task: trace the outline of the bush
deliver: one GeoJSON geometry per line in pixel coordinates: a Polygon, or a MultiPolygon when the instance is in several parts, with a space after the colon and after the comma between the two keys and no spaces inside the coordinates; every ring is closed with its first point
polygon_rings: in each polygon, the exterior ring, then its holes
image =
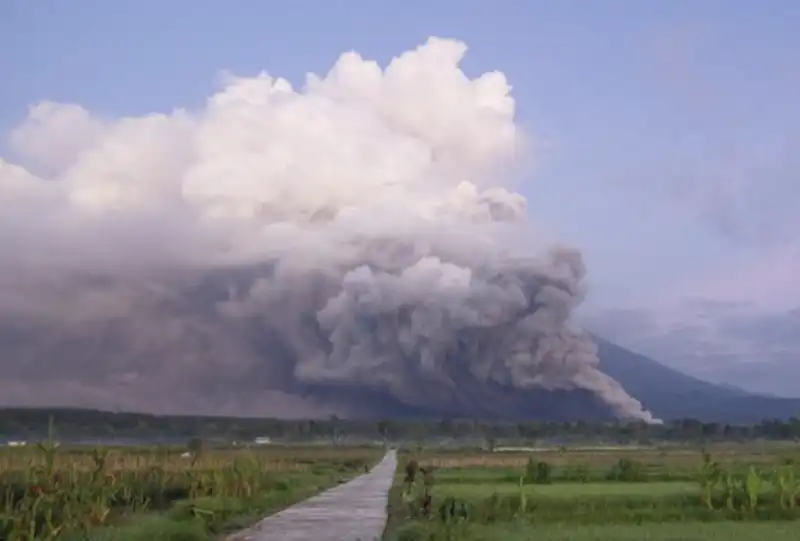
{"type": "Polygon", "coordinates": [[[552,481],[552,467],[549,463],[541,461],[534,461],[531,457],[526,466],[526,470],[524,478],[526,483],[541,484],[550,484],[552,481]]]}
{"type": "Polygon", "coordinates": [[[640,462],[627,458],[621,458],[611,469],[607,477],[610,480],[626,482],[641,482],[646,481],[646,477],[644,474],[644,467],[640,462]]]}

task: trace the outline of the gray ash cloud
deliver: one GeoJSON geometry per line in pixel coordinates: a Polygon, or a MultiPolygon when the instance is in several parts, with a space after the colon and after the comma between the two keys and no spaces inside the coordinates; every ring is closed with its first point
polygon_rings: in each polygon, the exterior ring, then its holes
{"type": "Polygon", "coordinates": [[[230,79],[201,109],[117,120],[97,119],[78,106],[47,103],[36,106],[14,136],[24,167],[0,160],[0,249],[11,256],[0,260],[0,306],[3,376],[9,382],[4,401],[59,402],[167,411],[200,407],[220,413],[306,415],[341,409],[348,413],[381,401],[424,411],[504,412],[525,406],[524,394],[547,390],[591,395],[623,418],[654,420],[619,384],[598,369],[597,349],[588,336],[570,323],[570,315],[582,299],[585,270],[579,251],[549,243],[528,222],[525,198],[504,182],[510,165],[525,156],[525,138],[514,121],[514,103],[503,75],[493,72],[471,80],[457,66],[467,48],[457,41],[435,39],[398,57],[385,70],[353,53],[343,55],[325,78],[310,76],[302,91],[267,75],[230,79]]]}

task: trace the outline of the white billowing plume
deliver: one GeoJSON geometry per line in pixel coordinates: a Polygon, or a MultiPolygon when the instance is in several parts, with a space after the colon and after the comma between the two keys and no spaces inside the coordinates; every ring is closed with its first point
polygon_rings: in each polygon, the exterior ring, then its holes
{"type": "Polygon", "coordinates": [[[548,248],[526,220],[526,199],[501,181],[524,154],[524,138],[514,120],[514,101],[504,75],[495,71],[470,80],[458,67],[467,47],[459,41],[431,38],[425,45],[396,57],[385,69],[355,53],[344,54],[325,77],[309,75],[302,91],[265,73],[249,78],[229,77],[202,109],[119,119],[97,119],[79,105],[36,104],[9,141],[25,168],[0,160],[0,315],[12,331],[1,367],[29,382],[52,375],[45,388],[57,394],[56,374],[71,393],[81,370],[106,385],[120,384],[119,397],[138,381],[171,386],[176,397],[190,385],[236,396],[261,372],[267,387],[359,386],[384,392],[401,403],[425,408],[435,399],[470,406],[469,382],[519,389],[583,389],[603,400],[621,417],[652,420],[651,415],[598,367],[596,349],[586,334],[570,326],[569,315],[580,301],[585,270],[579,252],[561,247],[548,248]],[[52,344],[81,343],[66,359],[40,358],[51,350],[19,346],[31,330],[47,323],[52,344]]]}

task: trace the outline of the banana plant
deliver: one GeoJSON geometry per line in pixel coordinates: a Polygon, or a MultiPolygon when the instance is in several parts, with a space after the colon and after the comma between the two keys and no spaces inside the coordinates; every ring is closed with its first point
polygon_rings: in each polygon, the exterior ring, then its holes
{"type": "Polygon", "coordinates": [[[48,422],[48,438],[46,442],[41,442],[37,443],[37,446],[44,458],[47,477],[51,477],[54,471],[55,461],[58,444],[54,439],[54,432],[53,419],[51,415],[48,422]]]}
{"type": "Polygon", "coordinates": [[[724,496],[726,508],[730,511],[735,511],[735,496],[737,493],[740,486],[739,480],[728,472],[724,472],[723,479],[724,496]]]}
{"type": "Polygon", "coordinates": [[[718,462],[714,461],[709,453],[705,449],[702,452],[702,463],[700,467],[699,478],[701,489],[701,503],[713,511],[713,492],[715,487],[719,482],[723,472],[718,462]]]}
{"type": "Polygon", "coordinates": [[[527,498],[525,488],[525,474],[519,477],[518,485],[519,487],[519,508],[518,513],[520,517],[524,516],[526,512],[527,508],[527,498]]]}
{"type": "Polygon", "coordinates": [[[782,493],[784,493],[783,502],[790,509],[795,509],[797,506],[798,496],[798,492],[800,492],[800,486],[797,481],[794,466],[790,464],[783,467],[782,493]]]}
{"type": "Polygon", "coordinates": [[[773,482],[778,488],[778,500],[779,504],[782,509],[787,509],[789,506],[788,500],[791,500],[789,485],[789,471],[786,469],[792,469],[785,466],[780,466],[773,473],[773,482]]]}
{"type": "Polygon", "coordinates": [[[762,485],[762,480],[759,474],[756,470],[754,466],[750,465],[746,479],[746,487],[748,499],[748,504],[750,512],[754,512],[758,504],[758,500],[762,485]]]}
{"type": "Polygon", "coordinates": [[[106,463],[108,455],[108,450],[93,449],[91,455],[94,465],[94,469],[92,474],[93,480],[97,480],[105,471],[106,463]]]}

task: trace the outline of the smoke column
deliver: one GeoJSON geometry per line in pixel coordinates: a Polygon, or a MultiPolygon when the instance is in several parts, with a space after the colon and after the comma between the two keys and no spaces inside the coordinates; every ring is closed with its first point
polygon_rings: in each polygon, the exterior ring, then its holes
{"type": "Polygon", "coordinates": [[[225,76],[220,90],[199,109],[118,119],[96,117],[78,105],[37,103],[9,138],[17,165],[0,159],[0,285],[0,317],[8,330],[2,370],[24,382],[66,396],[75,391],[77,374],[122,387],[143,378],[166,385],[174,399],[194,386],[229,384],[230,394],[239,393],[256,374],[297,385],[354,386],[380,390],[407,404],[426,405],[434,388],[465,402],[471,398],[459,381],[489,382],[520,389],[583,389],[599,397],[622,418],[654,420],[618,383],[599,370],[596,349],[587,335],[570,325],[570,314],[581,301],[585,269],[579,251],[547,243],[528,221],[525,198],[504,180],[526,154],[525,138],[514,120],[515,103],[504,75],[495,71],[470,80],[458,67],[467,47],[459,41],[431,38],[427,43],[394,59],[385,69],[353,52],[343,54],[324,78],[309,74],[302,90],[264,73],[254,77],[225,76]],[[45,343],[84,340],[70,358],[42,360],[43,351],[25,345],[37,341],[35,329],[47,329],[45,343]],[[266,341],[258,351],[241,345],[243,332],[266,341]]]}

